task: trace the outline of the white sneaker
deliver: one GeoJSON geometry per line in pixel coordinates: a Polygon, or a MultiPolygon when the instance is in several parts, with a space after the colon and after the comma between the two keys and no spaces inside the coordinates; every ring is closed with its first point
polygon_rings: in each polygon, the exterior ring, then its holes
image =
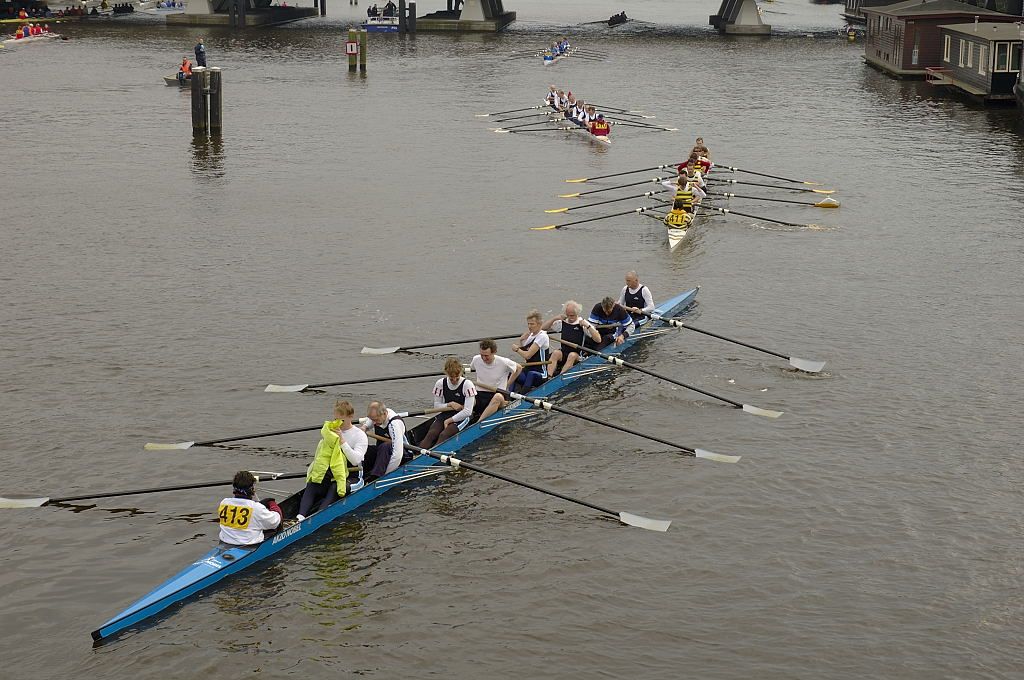
{"type": "Polygon", "coordinates": [[[300,522],[306,519],[306,517],[300,514],[297,514],[296,519],[296,520],[300,522]]]}

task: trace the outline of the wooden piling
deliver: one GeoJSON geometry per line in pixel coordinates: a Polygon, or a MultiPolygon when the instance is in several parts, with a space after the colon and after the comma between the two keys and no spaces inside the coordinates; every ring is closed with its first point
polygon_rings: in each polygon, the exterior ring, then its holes
{"type": "Polygon", "coordinates": [[[406,1],[404,0],[398,0],[398,12],[399,26],[398,31],[401,35],[407,33],[406,1]]]}
{"type": "MultiPolygon", "coordinates": [[[[348,69],[351,73],[357,70],[357,54],[353,53],[348,53],[348,69]]],[[[357,33],[356,29],[349,29],[347,43],[357,43],[358,45],[357,33]]]]}
{"type": "Polygon", "coordinates": [[[408,10],[407,29],[409,33],[414,34],[416,33],[416,9],[417,5],[416,0],[411,0],[408,4],[408,10]]]}
{"type": "Polygon", "coordinates": [[[326,15],[326,4],[327,0],[319,0],[319,2],[320,16],[325,17],[326,15]]]}
{"type": "Polygon", "coordinates": [[[222,70],[218,67],[211,67],[209,71],[210,82],[209,87],[209,134],[212,136],[220,136],[222,132],[222,70]]]}
{"type": "Polygon", "coordinates": [[[368,40],[367,35],[367,30],[364,29],[359,31],[359,70],[366,73],[367,47],[368,40]]]}
{"type": "Polygon", "coordinates": [[[205,85],[206,73],[206,67],[193,67],[191,82],[191,95],[193,136],[206,136],[209,130],[207,94],[205,85]]]}

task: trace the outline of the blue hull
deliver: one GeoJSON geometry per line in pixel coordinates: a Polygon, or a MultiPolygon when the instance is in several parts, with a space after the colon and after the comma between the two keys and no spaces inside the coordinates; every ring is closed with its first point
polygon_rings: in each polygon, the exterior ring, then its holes
{"type": "MultiPolygon", "coordinates": [[[[326,509],[282,530],[258,545],[250,548],[232,547],[221,544],[92,632],[93,639],[97,642],[106,640],[156,615],[169,607],[266,558],[301,540],[379,496],[402,481],[403,477],[443,464],[435,459],[421,454],[388,475],[332,504],[326,509]]],[[[432,449],[439,453],[454,453],[490,433],[495,427],[527,417],[534,406],[517,401],[486,420],[475,424],[432,449]]],[[[566,374],[555,376],[528,394],[532,398],[545,398],[563,390],[583,379],[613,368],[601,357],[591,356],[566,374]]],[[[658,320],[644,325],[619,347],[610,346],[603,351],[607,354],[621,354],[640,340],[664,332],[666,325],[658,320]]],[[[694,288],[667,301],[656,309],[657,315],[672,316],[681,313],[694,302],[698,289],[694,288]]],[[[281,503],[286,517],[294,517],[300,492],[281,503]]]]}

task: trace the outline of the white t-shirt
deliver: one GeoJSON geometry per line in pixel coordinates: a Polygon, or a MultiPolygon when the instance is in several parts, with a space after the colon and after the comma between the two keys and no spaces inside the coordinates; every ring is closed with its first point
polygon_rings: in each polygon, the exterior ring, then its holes
{"type": "MultiPolygon", "coordinates": [[[[534,344],[546,353],[548,353],[550,345],[550,341],[546,331],[541,330],[535,334],[531,334],[520,344],[520,348],[528,351],[532,349],[534,344]]],[[[538,355],[535,354],[532,360],[536,359],[538,355]]]]}
{"type": "Polygon", "coordinates": [[[472,359],[470,363],[470,369],[475,372],[478,384],[495,386],[501,389],[507,389],[508,379],[519,367],[516,361],[494,354],[492,363],[488,365],[478,353],[472,359]]]}
{"type": "Polygon", "coordinates": [[[218,508],[218,514],[220,525],[220,533],[219,537],[222,542],[235,545],[251,545],[260,543],[264,540],[263,531],[269,529],[273,529],[279,526],[281,519],[279,514],[268,509],[260,503],[250,499],[230,497],[222,500],[218,508]]]}
{"type": "MultiPolygon", "coordinates": [[[[348,430],[344,430],[340,433],[342,438],[341,444],[341,448],[350,464],[359,467],[358,479],[360,483],[362,479],[362,464],[368,448],[368,438],[363,430],[358,427],[352,426],[348,430]]],[[[350,481],[353,488],[359,482],[350,481]]]]}
{"type": "Polygon", "coordinates": [[[387,427],[388,431],[388,436],[392,441],[392,453],[385,474],[392,472],[400,466],[404,453],[404,440],[406,432],[406,427],[404,422],[401,418],[397,418],[396,412],[389,408],[386,411],[385,422],[391,421],[387,427]]]}

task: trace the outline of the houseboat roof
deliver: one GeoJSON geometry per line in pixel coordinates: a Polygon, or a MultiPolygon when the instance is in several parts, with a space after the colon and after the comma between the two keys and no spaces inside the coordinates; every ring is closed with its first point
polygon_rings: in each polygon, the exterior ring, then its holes
{"type": "Polygon", "coordinates": [[[991,41],[1022,40],[1022,26],[1017,23],[993,22],[971,22],[940,26],[940,28],[958,33],[967,34],[991,41]]]}
{"type": "Polygon", "coordinates": [[[906,1],[882,6],[868,7],[861,8],[864,14],[872,13],[903,17],[904,16],[939,15],[947,13],[959,13],[989,17],[998,16],[1009,19],[1017,17],[986,9],[955,0],[906,0],[906,1]]]}

